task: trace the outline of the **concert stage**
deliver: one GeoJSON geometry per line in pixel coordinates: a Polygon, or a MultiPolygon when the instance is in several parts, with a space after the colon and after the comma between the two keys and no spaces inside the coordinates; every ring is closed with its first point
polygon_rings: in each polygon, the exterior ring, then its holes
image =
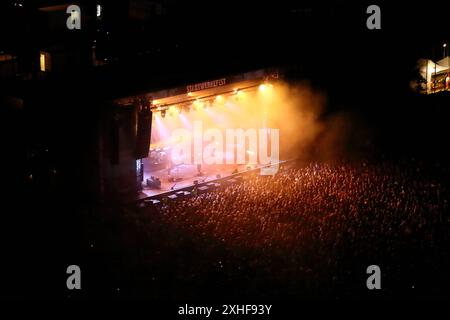
{"type": "Polygon", "coordinates": [[[293,119],[289,110],[290,106],[283,107],[289,92],[279,80],[278,70],[262,69],[226,77],[157,91],[151,91],[135,96],[125,97],[112,101],[116,109],[108,116],[100,143],[104,148],[104,152],[100,158],[101,191],[105,197],[112,197],[134,201],[151,197],[161,198],[175,191],[192,187],[227,178],[236,173],[241,173],[278,163],[280,159],[280,127],[284,130],[291,129],[290,133],[298,132],[297,121],[293,119]]]}

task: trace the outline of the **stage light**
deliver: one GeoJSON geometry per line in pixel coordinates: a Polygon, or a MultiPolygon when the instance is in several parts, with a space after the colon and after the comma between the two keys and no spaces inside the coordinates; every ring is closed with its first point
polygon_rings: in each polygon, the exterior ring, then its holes
{"type": "Polygon", "coordinates": [[[199,101],[201,100],[196,100],[193,104],[195,109],[197,110],[201,109],[203,106],[203,102],[199,101]]]}
{"type": "Polygon", "coordinates": [[[267,90],[267,86],[265,84],[261,84],[259,87],[259,91],[261,92],[265,92],[267,90]]]}
{"type": "Polygon", "coordinates": [[[262,92],[267,92],[268,90],[273,88],[273,85],[269,83],[263,83],[265,84],[261,84],[259,87],[259,91],[262,92]]]}
{"type": "Polygon", "coordinates": [[[166,110],[162,110],[161,113],[161,117],[164,118],[166,114],[166,110]]]}
{"type": "Polygon", "coordinates": [[[223,96],[219,95],[217,97],[216,95],[215,102],[219,104],[223,104],[225,100],[223,96]]]}

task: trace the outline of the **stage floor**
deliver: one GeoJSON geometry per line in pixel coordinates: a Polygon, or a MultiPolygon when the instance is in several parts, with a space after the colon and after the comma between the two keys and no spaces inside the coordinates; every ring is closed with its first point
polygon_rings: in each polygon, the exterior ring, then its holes
{"type": "MultiPolygon", "coordinates": [[[[167,169],[163,169],[152,171],[148,170],[144,172],[144,180],[143,184],[142,197],[151,197],[176,190],[186,188],[194,185],[194,181],[197,180],[199,184],[209,182],[218,179],[217,175],[223,178],[233,175],[233,172],[236,168],[239,174],[247,170],[247,165],[230,165],[226,166],[222,165],[202,165],[201,172],[202,170],[202,175],[198,176],[197,166],[192,164],[182,164],[171,170],[171,176],[181,180],[173,182],[168,181],[168,174],[167,169]],[[156,189],[148,188],[145,183],[146,179],[150,179],[151,176],[158,177],[161,181],[161,189],[156,189]]],[[[257,169],[263,166],[252,166],[251,169],[257,169]]]]}

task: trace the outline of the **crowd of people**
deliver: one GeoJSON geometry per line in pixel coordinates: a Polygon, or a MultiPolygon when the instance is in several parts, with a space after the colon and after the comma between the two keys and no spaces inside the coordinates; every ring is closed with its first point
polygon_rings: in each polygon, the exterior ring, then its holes
{"type": "Polygon", "coordinates": [[[154,206],[122,209],[117,226],[121,238],[117,241],[123,261],[117,270],[117,278],[129,273],[127,283],[134,294],[145,292],[155,298],[168,297],[230,296],[267,297],[356,295],[367,291],[365,285],[367,265],[378,264],[384,275],[384,292],[394,294],[428,288],[426,281],[443,276],[443,270],[449,266],[450,217],[448,213],[448,187],[444,176],[449,174],[446,168],[429,168],[417,162],[401,164],[383,163],[285,165],[275,176],[246,175],[237,183],[224,183],[212,191],[175,200],[166,201],[154,206]]]}

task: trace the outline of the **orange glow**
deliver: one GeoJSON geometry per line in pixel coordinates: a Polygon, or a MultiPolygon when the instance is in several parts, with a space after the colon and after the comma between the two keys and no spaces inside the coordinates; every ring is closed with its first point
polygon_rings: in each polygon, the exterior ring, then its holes
{"type": "MultiPolygon", "coordinates": [[[[152,126],[151,143],[166,146],[170,146],[175,142],[170,139],[173,131],[181,128],[192,132],[195,123],[200,121],[202,125],[202,130],[217,129],[225,135],[226,129],[269,128],[280,129],[280,140],[282,152],[295,152],[300,144],[303,149],[315,142],[316,137],[324,129],[324,125],[318,118],[325,104],[323,96],[315,92],[305,85],[297,86],[290,86],[278,81],[276,86],[266,82],[267,83],[255,83],[256,86],[242,85],[246,90],[237,87],[231,88],[232,92],[218,89],[216,96],[209,98],[209,94],[214,94],[214,91],[204,95],[210,101],[195,99],[189,107],[191,111],[178,114],[180,103],[169,108],[172,117],[160,117],[154,126],[152,126]],[[211,108],[205,108],[206,103],[210,104],[211,108]]],[[[337,148],[332,144],[322,149],[327,151],[337,148]]],[[[248,157],[254,155],[246,153],[248,157]]],[[[180,99],[186,98],[186,94],[180,99]]]]}

